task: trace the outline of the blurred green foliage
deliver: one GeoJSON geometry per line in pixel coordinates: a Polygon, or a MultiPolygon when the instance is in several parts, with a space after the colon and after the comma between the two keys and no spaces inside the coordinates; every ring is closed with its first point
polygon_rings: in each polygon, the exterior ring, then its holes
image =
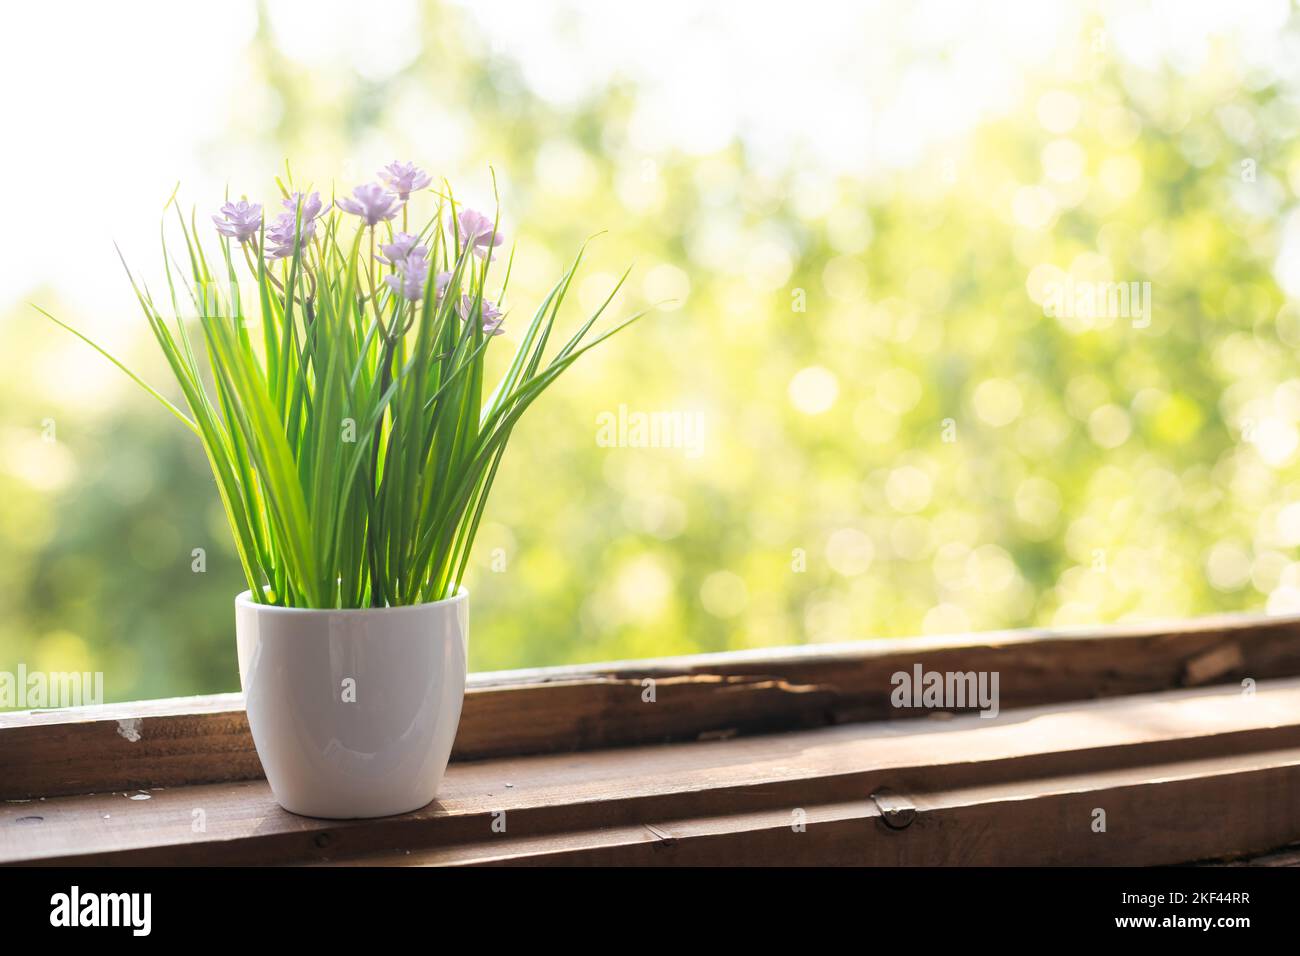
{"type": "MultiPolygon", "coordinates": [[[[783,174],[755,161],[741,141],[711,156],[640,156],[626,129],[637,89],[616,82],[563,109],[533,96],[513,63],[490,54],[462,18],[429,7],[417,60],[384,81],[326,74],[282,56],[265,22],[243,59],[231,106],[205,155],[215,170],[264,162],[267,181],[235,185],[255,198],[287,155],[299,180],[348,185],[373,176],[354,159],[377,145],[483,191],[489,160],[503,180],[503,222],[520,240],[511,299],[526,313],[589,231],[606,228],[577,292],[583,305],[598,300],[624,261],[639,262],[621,313],[663,298],[676,302],[575,370],[524,419],[498,478],[468,583],[474,596],[470,665],[481,670],[930,632],[1091,623],[1252,608],[1300,609],[1300,474],[1297,470],[1300,316],[1274,279],[1284,216],[1300,183],[1295,101],[1218,66],[1195,81],[1133,72],[1118,61],[1028,90],[1024,107],[898,174],[831,175],[794,156],[783,174]],[[603,448],[596,442],[598,416],[620,408],[701,414],[705,429],[701,455],[674,448],[603,448]],[[1057,318],[1044,314],[1045,288],[1068,277],[1075,282],[1150,282],[1150,327],[1116,316],[1057,318]],[[434,118],[460,136],[455,151],[428,131],[434,118]]],[[[199,447],[144,396],[57,405],[57,382],[34,394],[23,355],[81,348],[16,304],[0,326],[3,353],[0,494],[0,669],[104,670],[110,700],[237,689],[230,600],[243,585],[199,447]],[[206,573],[192,572],[192,550],[206,549],[206,573]]],[[[57,307],[57,290],[35,290],[31,299],[57,307]]]]}

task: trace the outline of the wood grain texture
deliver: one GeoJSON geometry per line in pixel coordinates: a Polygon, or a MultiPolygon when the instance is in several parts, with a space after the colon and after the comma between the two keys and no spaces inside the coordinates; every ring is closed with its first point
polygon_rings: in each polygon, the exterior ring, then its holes
{"type": "Polygon", "coordinates": [[[1266,853],[1249,855],[1237,859],[1209,861],[1203,863],[1204,866],[1217,867],[1250,867],[1273,868],[1300,868],[1300,846],[1285,846],[1266,853]]]}
{"type": "MultiPolygon", "coordinates": [[[[728,737],[900,717],[924,717],[934,712],[891,707],[892,674],[919,666],[930,672],[997,671],[1002,708],[1011,708],[1300,675],[1300,617],[1221,616],[1180,622],[1055,631],[1029,630],[957,636],[882,640],[472,675],[453,756],[458,761],[728,737]]],[[[0,800],[253,779],[262,775],[237,693],[56,712],[0,715],[0,800]]]]}
{"type": "Polygon", "coordinates": [[[324,821],[295,816],[278,808],[263,780],[41,799],[0,808],[0,862],[148,864],[381,863],[394,864],[923,863],[970,864],[1167,863],[1259,853],[1300,839],[1300,678],[1261,685],[1253,696],[1224,686],[1006,711],[992,720],[969,714],[948,719],[872,722],[715,740],[465,762],[451,766],[438,800],[416,813],[373,821],[324,821]],[[1093,832],[1095,810],[1106,811],[1106,832],[1093,832]]]}

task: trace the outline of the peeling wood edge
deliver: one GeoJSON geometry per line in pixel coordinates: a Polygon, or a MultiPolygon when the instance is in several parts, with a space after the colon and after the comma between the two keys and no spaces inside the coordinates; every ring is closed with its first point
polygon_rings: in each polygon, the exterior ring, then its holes
{"type": "MultiPolygon", "coordinates": [[[[944,711],[893,708],[891,675],[897,671],[998,672],[1001,709],[1155,692],[1186,687],[1300,676],[1300,616],[1221,615],[1172,623],[1061,630],[1030,630],[756,650],[471,675],[453,759],[464,760],[726,737],[869,720],[940,717],[944,711]]],[[[112,704],[73,710],[0,714],[0,800],[250,779],[262,776],[239,693],[112,704]]]]}

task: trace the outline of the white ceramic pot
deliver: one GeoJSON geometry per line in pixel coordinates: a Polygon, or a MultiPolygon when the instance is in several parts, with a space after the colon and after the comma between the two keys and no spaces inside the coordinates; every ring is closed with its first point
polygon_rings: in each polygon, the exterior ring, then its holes
{"type": "Polygon", "coordinates": [[[462,589],[455,597],[434,603],[400,607],[351,610],[288,609],[257,604],[246,591],[235,600],[239,667],[249,723],[256,748],[276,800],[287,810],[307,816],[331,818],[367,818],[402,813],[423,807],[433,799],[444,774],[459,721],[467,676],[468,592],[462,589]]]}

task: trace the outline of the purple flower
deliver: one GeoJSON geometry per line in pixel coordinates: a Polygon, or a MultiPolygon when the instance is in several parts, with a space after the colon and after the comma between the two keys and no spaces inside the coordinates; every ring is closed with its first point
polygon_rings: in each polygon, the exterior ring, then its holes
{"type": "MultiPolygon", "coordinates": [[[[480,315],[482,322],[482,331],[488,335],[498,335],[505,331],[501,327],[503,320],[502,313],[496,304],[486,299],[482,299],[480,315]]],[[[468,321],[473,313],[476,297],[468,295],[462,295],[457,311],[462,319],[468,321]]]]}
{"type": "Polygon", "coordinates": [[[310,223],[320,215],[322,210],[322,202],[319,192],[314,192],[307,196],[300,192],[295,192],[282,201],[283,206],[292,214],[297,215],[301,201],[301,219],[304,224],[310,223]]]}
{"type": "Polygon", "coordinates": [[[401,199],[375,182],[357,187],[353,190],[353,198],[335,200],[338,207],[348,213],[362,217],[372,227],[380,221],[391,220],[401,208],[401,199]]]}
{"type": "Polygon", "coordinates": [[[294,213],[283,213],[277,217],[273,224],[266,230],[267,244],[267,258],[272,261],[293,256],[296,251],[315,237],[315,221],[303,219],[299,232],[299,242],[295,245],[294,236],[296,217],[294,213]]]}
{"type": "Polygon", "coordinates": [[[379,177],[403,201],[407,200],[411,192],[423,189],[431,183],[431,177],[412,163],[405,163],[394,161],[379,171],[379,177]]]}
{"type": "Polygon", "coordinates": [[[494,222],[475,210],[464,208],[458,216],[459,237],[463,245],[472,249],[479,258],[484,258],[492,247],[500,245],[504,240],[504,236],[499,233],[494,234],[494,222]]]}
{"type": "Polygon", "coordinates": [[[440,272],[435,275],[435,290],[437,299],[440,300],[444,297],[448,285],[452,276],[452,272],[440,272]]]}
{"type": "Polygon", "coordinates": [[[381,255],[377,256],[380,260],[390,265],[397,266],[415,248],[418,241],[418,236],[403,232],[399,232],[394,235],[392,243],[380,244],[381,255]]]}
{"type": "Polygon", "coordinates": [[[256,235],[261,227],[262,217],[262,205],[241,200],[234,202],[227,202],[220,209],[221,216],[212,216],[218,231],[223,236],[237,239],[241,244],[256,235]]]}
{"type": "Polygon", "coordinates": [[[411,302],[418,301],[423,295],[429,268],[426,248],[416,246],[408,251],[407,255],[396,263],[397,272],[384,277],[384,280],[394,292],[402,295],[411,302]]]}

